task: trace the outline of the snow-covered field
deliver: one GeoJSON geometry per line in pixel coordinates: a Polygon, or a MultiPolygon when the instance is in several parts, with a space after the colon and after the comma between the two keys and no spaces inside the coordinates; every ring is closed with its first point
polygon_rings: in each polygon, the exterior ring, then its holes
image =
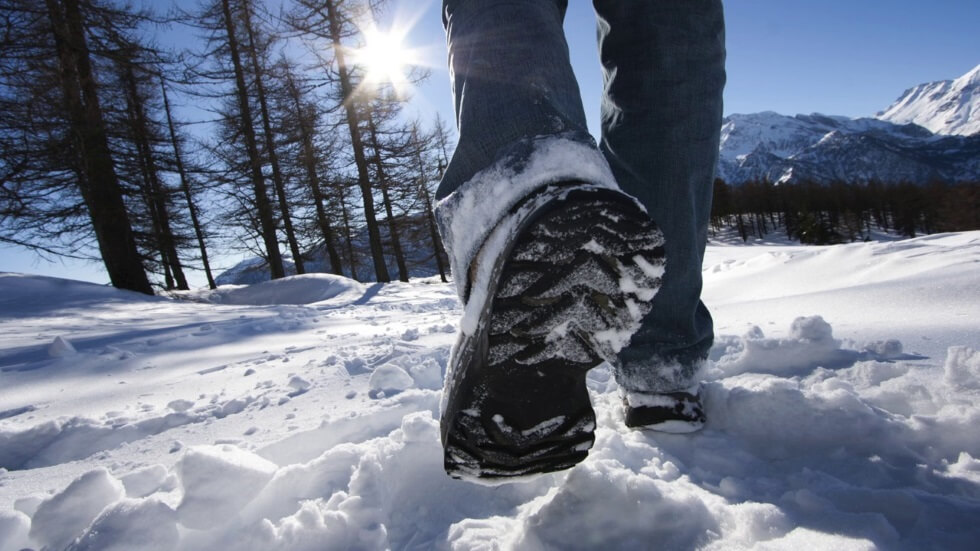
{"type": "Polygon", "coordinates": [[[0,549],[311,549],[976,549],[980,531],[980,231],[830,247],[803,247],[781,243],[709,246],[705,268],[705,300],[715,315],[718,338],[705,384],[708,427],[689,437],[626,430],[610,369],[599,367],[589,377],[599,423],[595,448],[584,463],[569,471],[495,489],[452,480],[442,472],[437,420],[442,376],[460,309],[451,286],[433,281],[368,286],[321,274],[250,286],[190,293],[181,300],[146,297],[72,281],[0,273],[0,549]]]}

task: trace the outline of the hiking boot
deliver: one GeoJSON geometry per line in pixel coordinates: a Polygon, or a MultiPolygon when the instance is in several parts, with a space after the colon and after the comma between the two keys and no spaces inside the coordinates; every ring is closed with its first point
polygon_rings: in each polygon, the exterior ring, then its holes
{"type": "Polygon", "coordinates": [[[634,199],[618,191],[581,184],[541,189],[517,204],[489,235],[470,267],[467,300],[459,337],[452,352],[443,400],[441,427],[445,469],[451,476],[490,484],[568,468],[583,460],[594,442],[595,417],[586,385],[586,372],[623,349],[647,312],[660,286],[664,268],[663,235],[634,199]]]}
{"type": "Polygon", "coordinates": [[[661,432],[679,434],[695,432],[703,428],[706,420],[699,390],[692,392],[650,393],[630,392],[624,395],[625,423],[628,427],[653,430],[661,432]]]}

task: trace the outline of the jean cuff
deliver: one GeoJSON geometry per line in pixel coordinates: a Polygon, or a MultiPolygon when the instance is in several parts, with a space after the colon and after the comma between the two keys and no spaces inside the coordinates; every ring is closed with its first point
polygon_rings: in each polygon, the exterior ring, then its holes
{"type": "Polygon", "coordinates": [[[580,182],[598,187],[619,190],[606,160],[595,146],[567,136],[542,136],[522,141],[511,148],[491,166],[479,172],[437,203],[435,212],[442,239],[450,259],[451,269],[460,299],[465,303],[467,296],[467,274],[471,263],[490,233],[512,208],[535,191],[548,185],[566,182],[580,182]]]}
{"type": "Polygon", "coordinates": [[[675,359],[651,358],[648,362],[616,365],[615,376],[623,394],[635,393],[658,394],[674,392],[686,392],[691,388],[696,387],[701,378],[702,374],[707,367],[707,360],[701,359],[688,363],[683,363],[675,359]]]}

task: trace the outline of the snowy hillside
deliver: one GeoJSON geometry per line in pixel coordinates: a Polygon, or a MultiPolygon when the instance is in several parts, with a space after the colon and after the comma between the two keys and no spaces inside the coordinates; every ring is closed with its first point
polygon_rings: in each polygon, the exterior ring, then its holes
{"type": "Polygon", "coordinates": [[[968,73],[956,79],[922,84],[909,89],[890,106],[876,115],[877,118],[899,124],[913,123],[924,127],[937,134],[958,135],[968,136],[980,133],[980,64],[968,73]]]}
{"type": "Polygon", "coordinates": [[[818,248],[774,243],[710,244],[705,265],[705,299],[715,316],[718,335],[705,385],[708,426],[689,437],[627,430],[608,365],[591,371],[588,381],[599,422],[595,446],[586,462],[569,471],[495,489],[452,480],[443,473],[437,423],[441,383],[459,309],[452,287],[432,279],[405,284],[361,284],[335,276],[316,275],[186,294],[187,301],[153,298],[78,282],[0,272],[0,551],[33,548],[85,550],[562,549],[974,549],[980,536],[980,269],[980,231],[818,248]]]}
{"type": "MultiPolygon", "coordinates": [[[[422,215],[416,216],[402,216],[397,218],[401,233],[401,245],[410,279],[423,278],[439,275],[439,271],[429,231],[428,220],[422,215]]],[[[217,276],[215,281],[219,285],[236,285],[260,283],[271,279],[270,268],[265,259],[256,257],[246,258],[217,276]]],[[[374,273],[370,251],[367,227],[362,225],[356,229],[352,245],[356,267],[356,279],[363,281],[373,281],[374,273]]],[[[304,267],[307,272],[333,272],[326,249],[322,244],[304,253],[304,267]]],[[[396,260],[393,254],[385,254],[385,260],[389,275],[394,280],[400,279],[396,260]]],[[[379,226],[385,251],[392,251],[387,223],[379,226]]],[[[296,269],[291,257],[284,257],[284,267],[287,275],[295,275],[296,269]]],[[[342,254],[345,274],[350,275],[350,261],[345,249],[342,254]]],[[[448,261],[443,252],[443,265],[448,267],[448,261]]]]}

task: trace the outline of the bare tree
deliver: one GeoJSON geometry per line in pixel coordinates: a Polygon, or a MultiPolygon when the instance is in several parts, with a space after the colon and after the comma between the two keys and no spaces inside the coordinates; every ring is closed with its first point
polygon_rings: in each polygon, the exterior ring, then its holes
{"type": "Polygon", "coordinates": [[[209,287],[213,289],[217,288],[210,266],[204,232],[200,219],[199,210],[193,195],[190,178],[185,167],[183,155],[181,149],[181,143],[177,133],[168,97],[166,84],[162,76],[160,80],[162,98],[167,121],[168,132],[173,153],[174,167],[180,180],[180,188],[184,198],[200,252],[203,267],[209,287]]]}
{"type": "Polygon", "coordinates": [[[342,262],[337,247],[337,237],[327,209],[327,197],[323,189],[323,184],[318,167],[318,153],[315,143],[315,134],[317,114],[316,106],[305,99],[303,90],[297,82],[297,75],[284,57],[278,64],[286,100],[291,108],[296,138],[300,146],[299,159],[313,203],[316,223],[330,262],[331,270],[334,274],[343,275],[342,262]]]}
{"type": "Polygon", "coordinates": [[[338,105],[343,114],[349,134],[351,148],[357,175],[358,186],[362,196],[364,216],[369,238],[369,244],[377,281],[388,282],[390,278],[385,262],[381,237],[375,213],[374,198],[362,126],[363,121],[359,106],[366,100],[358,91],[359,78],[347,61],[345,42],[355,39],[360,34],[355,23],[357,17],[366,14],[369,7],[365,2],[354,0],[295,0],[296,9],[289,19],[290,24],[296,31],[330,45],[331,58],[324,58],[325,52],[317,50],[313,53],[318,56],[331,84],[336,87],[338,105]]]}
{"type": "Polygon", "coordinates": [[[257,39],[258,31],[253,23],[252,14],[252,0],[241,0],[240,10],[242,25],[247,37],[246,52],[251,64],[254,84],[262,122],[265,150],[271,169],[273,185],[278,201],[284,230],[292,255],[297,274],[305,273],[302,256],[293,225],[283,176],[279,161],[266,92],[265,80],[267,72],[265,66],[267,62],[260,50],[265,50],[264,45],[260,45],[257,39]]]}
{"type": "Polygon", "coordinates": [[[0,239],[52,254],[66,254],[85,257],[88,243],[96,247],[114,286],[149,294],[153,292],[143,266],[131,220],[110,148],[96,61],[90,45],[112,37],[133,24],[136,15],[95,0],[46,0],[41,5],[19,0],[4,0],[0,5],[0,20],[3,26],[0,61],[0,147],[4,156],[0,164],[0,239]]]}
{"type": "Polygon", "coordinates": [[[262,171],[262,164],[257,145],[252,111],[240,53],[240,48],[231,7],[230,0],[220,0],[222,18],[227,40],[228,51],[234,71],[235,91],[241,123],[241,128],[248,157],[255,202],[259,223],[272,278],[276,279],[286,276],[276,234],[276,227],[265,181],[262,171]]]}

